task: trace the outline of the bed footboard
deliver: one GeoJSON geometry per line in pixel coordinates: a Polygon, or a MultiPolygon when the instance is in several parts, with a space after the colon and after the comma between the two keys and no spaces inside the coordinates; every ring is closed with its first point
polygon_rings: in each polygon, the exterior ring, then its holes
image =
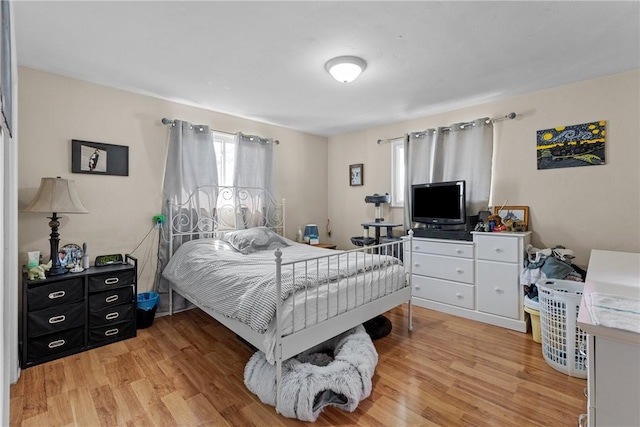
{"type": "Polygon", "coordinates": [[[337,251],[326,255],[299,261],[284,261],[280,250],[276,250],[276,293],[281,296],[284,283],[297,289],[296,294],[285,300],[281,298],[276,306],[274,350],[276,368],[277,394],[276,402],[279,402],[283,361],[354,327],[403,303],[408,303],[408,328],[412,331],[411,282],[411,259],[403,263],[404,244],[411,245],[412,237],[411,232],[407,239],[348,251],[337,251]]]}

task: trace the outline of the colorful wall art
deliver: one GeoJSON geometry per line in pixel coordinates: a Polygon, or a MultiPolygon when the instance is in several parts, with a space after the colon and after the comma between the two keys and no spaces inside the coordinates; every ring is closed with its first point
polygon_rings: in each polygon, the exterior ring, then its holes
{"type": "Polygon", "coordinates": [[[537,131],[537,169],[547,169],[582,166],[601,165],[605,163],[606,121],[598,121],[589,123],[559,127],[537,131]]]}

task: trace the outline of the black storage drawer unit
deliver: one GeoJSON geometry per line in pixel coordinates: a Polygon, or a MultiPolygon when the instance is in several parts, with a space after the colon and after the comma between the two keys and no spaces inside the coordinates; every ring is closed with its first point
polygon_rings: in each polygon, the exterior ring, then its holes
{"type": "Polygon", "coordinates": [[[28,311],[35,311],[56,305],[60,305],[80,301],[84,299],[84,288],[82,278],[78,277],[60,281],[40,286],[36,286],[38,282],[33,282],[34,286],[27,288],[28,311]]]}
{"type": "Polygon", "coordinates": [[[23,368],[32,365],[39,363],[46,360],[52,360],[58,358],[60,354],[66,353],[71,354],[81,351],[83,349],[85,341],[85,327],[75,328],[56,333],[35,338],[29,340],[26,358],[26,364],[23,360],[23,368]]]}
{"type": "Polygon", "coordinates": [[[28,336],[33,337],[61,331],[75,327],[85,325],[85,317],[86,305],[84,300],[76,303],[57,306],[46,309],[28,313],[28,336]]]}
{"type": "Polygon", "coordinates": [[[21,333],[21,368],[25,368],[121,340],[136,337],[137,260],[129,255],[125,255],[125,264],[100,267],[91,267],[79,273],[68,273],[39,280],[28,280],[26,270],[23,274],[21,333]]]}
{"type": "Polygon", "coordinates": [[[136,301],[136,293],[133,284],[129,286],[89,295],[89,310],[93,311],[105,308],[119,305],[124,303],[136,301]]]}
{"type": "Polygon", "coordinates": [[[133,271],[117,271],[110,274],[103,274],[91,276],[88,278],[89,282],[89,291],[90,293],[107,290],[111,290],[133,284],[135,279],[133,271]]]}
{"type": "Polygon", "coordinates": [[[132,304],[126,304],[122,305],[116,306],[90,312],[89,324],[92,328],[97,326],[108,325],[115,323],[132,320],[136,313],[136,305],[132,304]]]}
{"type": "Polygon", "coordinates": [[[128,321],[130,322],[123,322],[90,329],[89,332],[89,342],[93,344],[103,344],[109,342],[114,342],[132,336],[135,332],[135,323],[128,321]]]}

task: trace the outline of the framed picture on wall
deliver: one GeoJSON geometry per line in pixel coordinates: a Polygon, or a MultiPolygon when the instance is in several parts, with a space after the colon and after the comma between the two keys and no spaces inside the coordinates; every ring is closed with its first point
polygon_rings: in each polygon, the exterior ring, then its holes
{"type": "Polygon", "coordinates": [[[363,186],[363,164],[353,164],[349,166],[349,180],[350,186],[363,186]]]}
{"type": "Polygon", "coordinates": [[[125,146],[85,141],[76,140],[72,140],[72,173],[81,173],[103,175],[112,175],[129,176],[129,148],[125,146]]]}

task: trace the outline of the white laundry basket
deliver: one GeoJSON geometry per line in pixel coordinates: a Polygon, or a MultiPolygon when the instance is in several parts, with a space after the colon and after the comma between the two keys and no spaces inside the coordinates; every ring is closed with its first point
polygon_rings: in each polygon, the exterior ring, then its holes
{"type": "Polygon", "coordinates": [[[540,306],[540,317],[542,341],[542,350],[545,361],[552,367],[557,370],[574,377],[587,378],[587,357],[586,352],[587,334],[577,326],[577,317],[583,291],[584,284],[579,282],[551,279],[537,282],[540,306]]]}

